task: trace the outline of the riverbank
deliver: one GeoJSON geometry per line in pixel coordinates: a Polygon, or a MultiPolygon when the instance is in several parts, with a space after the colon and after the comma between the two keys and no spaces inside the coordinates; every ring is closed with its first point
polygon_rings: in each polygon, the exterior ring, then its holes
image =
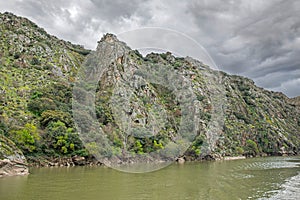
{"type": "Polygon", "coordinates": [[[39,156],[41,157],[27,157],[28,165],[30,167],[63,167],[82,166],[96,166],[103,165],[103,163],[102,163],[93,157],[84,157],[80,156],[66,157],[61,157],[55,158],[49,157],[45,157],[39,156]]]}
{"type": "MultiPolygon", "coordinates": [[[[105,164],[93,157],[88,157],[75,156],[71,157],[61,157],[57,158],[45,157],[27,157],[28,166],[31,167],[63,167],[84,166],[96,166],[105,165],[105,164]]],[[[256,158],[252,156],[246,157],[248,156],[226,156],[222,157],[222,156],[215,157],[211,156],[207,156],[200,159],[191,159],[188,157],[183,156],[176,159],[175,162],[180,163],[178,164],[183,164],[187,162],[196,162],[217,161],[225,161],[240,160],[252,158],[256,158]]],[[[263,154],[265,155],[260,155],[255,157],[287,157],[285,156],[291,157],[298,156],[300,155],[293,155],[295,154],[289,155],[285,154],[281,155],[269,155],[263,154]]],[[[132,164],[135,162],[133,161],[130,163],[132,164]]],[[[169,160],[165,162],[169,162],[171,160],[169,160]]],[[[160,161],[159,163],[160,163],[164,161],[160,161]]]]}

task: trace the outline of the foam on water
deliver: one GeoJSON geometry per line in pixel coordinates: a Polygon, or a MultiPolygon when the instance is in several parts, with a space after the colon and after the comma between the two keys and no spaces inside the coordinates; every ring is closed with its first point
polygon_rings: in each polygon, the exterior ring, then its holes
{"type": "Polygon", "coordinates": [[[282,185],[280,190],[276,191],[271,191],[268,193],[276,193],[273,195],[269,198],[264,198],[262,199],[276,200],[280,199],[281,200],[295,200],[300,198],[300,172],[299,174],[286,180],[286,182],[282,185]]]}

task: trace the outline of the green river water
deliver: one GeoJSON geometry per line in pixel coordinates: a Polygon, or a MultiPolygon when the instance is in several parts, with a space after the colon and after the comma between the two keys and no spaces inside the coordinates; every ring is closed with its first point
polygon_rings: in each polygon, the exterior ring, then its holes
{"type": "Polygon", "coordinates": [[[300,157],[268,157],[266,158],[255,158],[243,160],[188,163],[181,165],[175,163],[163,169],[153,172],[136,174],[120,172],[116,170],[101,166],[97,167],[44,168],[34,168],[30,169],[30,175],[22,177],[8,177],[0,178],[0,200],[75,200],[79,199],[96,200],[148,200],[152,199],[165,200],[188,199],[194,200],[199,199],[226,199],[230,200],[235,199],[300,199],[300,157]]]}

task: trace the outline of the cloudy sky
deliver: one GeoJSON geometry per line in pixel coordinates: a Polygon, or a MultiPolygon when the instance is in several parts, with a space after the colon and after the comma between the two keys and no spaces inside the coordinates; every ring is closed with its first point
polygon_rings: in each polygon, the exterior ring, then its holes
{"type": "MultiPolygon", "coordinates": [[[[205,48],[220,69],[231,74],[237,74],[249,77],[255,81],[257,85],[269,89],[282,92],[291,97],[300,95],[300,1],[294,0],[271,0],[267,1],[257,0],[230,0],[226,1],[218,0],[179,1],[171,0],[151,0],[147,1],[133,0],[129,1],[115,0],[71,0],[67,1],[59,0],[10,0],[0,1],[0,12],[9,11],[28,18],[36,23],[50,33],[64,39],[84,46],[91,49],[95,49],[98,40],[107,32],[118,34],[124,32],[146,27],[157,27],[175,31],[187,35],[205,48]]],[[[171,43],[175,41],[165,41],[171,43]]]]}

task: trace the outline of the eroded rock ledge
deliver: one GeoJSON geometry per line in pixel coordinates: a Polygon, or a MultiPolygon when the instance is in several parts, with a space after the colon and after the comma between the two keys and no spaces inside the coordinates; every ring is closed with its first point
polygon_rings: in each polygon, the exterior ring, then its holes
{"type": "Polygon", "coordinates": [[[7,176],[23,175],[27,175],[29,172],[26,159],[21,151],[17,148],[13,142],[4,136],[0,134],[0,177],[7,176]]]}
{"type": "Polygon", "coordinates": [[[8,159],[3,159],[5,160],[0,160],[0,177],[7,176],[25,175],[29,174],[29,172],[28,168],[26,164],[13,161],[12,161],[8,159]]]}

